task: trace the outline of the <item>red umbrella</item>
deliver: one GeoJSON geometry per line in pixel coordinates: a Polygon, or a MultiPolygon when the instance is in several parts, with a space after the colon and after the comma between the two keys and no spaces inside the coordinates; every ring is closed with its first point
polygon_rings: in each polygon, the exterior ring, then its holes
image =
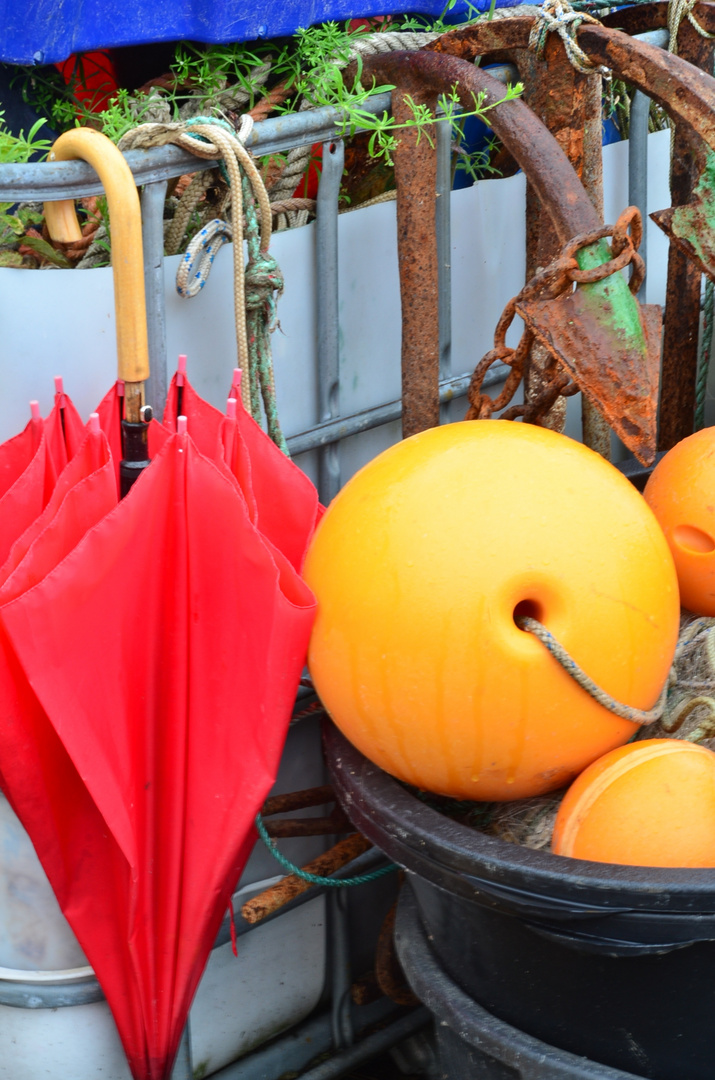
{"type": "MultiPolygon", "coordinates": [[[[295,569],[316,520],[317,497],[280,453],[274,489],[290,504],[292,476],[302,512],[290,505],[284,526],[297,536],[267,537],[260,524],[263,508],[251,482],[271,456],[264,450],[256,470],[246,457],[240,480],[224,459],[218,436],[225,426],[221,414],[209,454],[191,439],[183,419],[126,497],[117,503],[114,467],[107,447],[93,459],[88,449],[75,470],[42,521],[12,554],[5,583],[0,573],[0,684],[4,721],[0,728],[0,768],[6,793],[30,835],[61,906],[105,992],[136,1080],[164,1080],[169,1076],[187,1012],[226,907],[254,841],[253,821],[275,777],[312,626],[315,600],[295,569]]],[[[122,370],[134,426],[141,395],[122,370]]],[[[121,265],[119,216],[112,207],[114,268],[121,265]]],[[[86,155],[84,139],[75,130],[63,152],[86,155]]],[[[185,399],[196,415],[207,406],[185,386],[185,399]]],[[[203,446],[209,435],[196,420],[197,436],[203,446]]],[[[141,268],[141,243],[133,253],[141,268]]],[[[100,135],[85,132],[92,146],[100,135]]]]}
{"type": "MultiPolygon", "coordinates": [[[[30,781],[25,759],[12,778],[2,767],[10,798],[29,831],[61,905],[101,983],[115,1017],[135,1077],[158,1079],[168,1076],[191,1000],[229,899],[254,841],[252,822],[274,780],[312,625],[315,600],[288,562],[255,528],[235,484],[184,435],[173,435],[131,493],[39,584],[1,608],[0,621],[21,671],[6,665],[16,688],[12,727],[16,732],[41,722],[55,733],[47,742],[62,761],[63,793],[57,802],[46,776],[32,777],[32,822],[23,811],[30,781]],[[28,711],[28,695],[39,706],[28,711]]],[[[0,732],[1,762],[12,760],[21,736],[9,747],[6,731],[0,732]]]]}

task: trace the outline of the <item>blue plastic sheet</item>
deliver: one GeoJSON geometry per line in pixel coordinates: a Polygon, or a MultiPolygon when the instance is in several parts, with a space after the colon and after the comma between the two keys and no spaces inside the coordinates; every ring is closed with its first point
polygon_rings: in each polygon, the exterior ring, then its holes
{"type": "MultiPolygon", "coordinates": [[[[259,0],[69,0],[0,0],[0,61],[16,64],[48,64],[64,60],[73,53],[102,48],[191,39],[203,43],[227,43],[277,37],[294,33],[297,29],[326,21],[405,13],[405,5],[397,0],[259,0]]],[[[438,16],[444,12],[445,0],[408,0],[410,13],[438,16]]],[[[471,5],[459,0],[449,15],[463,17],[469,7],[482,11],[490,8],[489,0],[474,0],[471,5]]],[[[497,0],[497,6],[514,6],[522,0],[497,0]]]]}

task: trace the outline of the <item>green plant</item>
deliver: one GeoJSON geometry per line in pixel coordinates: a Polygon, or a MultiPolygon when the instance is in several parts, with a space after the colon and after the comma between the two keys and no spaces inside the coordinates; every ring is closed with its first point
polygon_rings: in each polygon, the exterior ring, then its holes
{"type": "Polygon", "coordinates": [[[46,139],[36,139],[37,134],[46,122],[43,118],[37,120],[30,129],[26,137],[22,131],[18,136],[13,135],[7,129],[4,122],[5,112],[0,108],[0,163],[14,163],[23,164],[29,161],[36,154],[46,155],[52,143],[46,139]]]}

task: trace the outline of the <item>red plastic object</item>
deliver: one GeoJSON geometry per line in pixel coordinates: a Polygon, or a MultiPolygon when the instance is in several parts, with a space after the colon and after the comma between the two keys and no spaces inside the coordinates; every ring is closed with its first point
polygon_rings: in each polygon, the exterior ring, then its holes
{"type": "Polygon", "coordinates": [[[92,51],[72,55],[55,65],[62,75],[67,85],[71,87],[75,100],[91,112],[101,112],[107,108],[111,100],[117,94],[118,80],[114,65],[108,53],[103,51],[92,51]]]}

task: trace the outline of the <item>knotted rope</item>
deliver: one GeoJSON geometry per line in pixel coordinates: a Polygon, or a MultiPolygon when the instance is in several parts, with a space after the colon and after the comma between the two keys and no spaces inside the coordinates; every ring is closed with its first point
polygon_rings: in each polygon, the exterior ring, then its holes
{"type": "Polygon", "coordinates": [[[569,61],[576,70],[585,75],[599,74],[610,79],[610,70],[602,65],[594,65],[578,44],[576,37],[578,27],[584,22],[598,23],[597,19],[584,12],[574,10],[566,0],[545,0],[535,17],[529,40],[529,48],[533,50],[538,58],[542,60],[548,34],[554,31],[561,38],[569,61]]]}
{"type": "Polygon", "coordinates": [[[201,230],[184,257],[177,276],[177,290],[184,296],[195,296],[203,285],[217,251],[227,239],[233,238],[234,297],[238,366],[248,374],[241,387],[243,404],[258,423],[261,419],[260,395],[263,400],[270,436],[287,455],[287,447],[278,422],[270,345],[268,335],[276,326],[275,303],[283,288],[283,280],[276,262],[269,253],[272,224],[272,214],[267,192],[252,157],[243,144],[253,126],[252,118],[243,116],[238,134],[224,121],[201,117],[183,123],[143,125],[124,136],[119,148],[144,148],[172,143],[202,158],[221,161],[221,170],[227,179],[231,198],[231,220],[230,235],[224,222],[215,222],[201,230]],[[246,217],[246,238],[248,242],[248,263],[243,263],[244,209],[246,217]]]}

